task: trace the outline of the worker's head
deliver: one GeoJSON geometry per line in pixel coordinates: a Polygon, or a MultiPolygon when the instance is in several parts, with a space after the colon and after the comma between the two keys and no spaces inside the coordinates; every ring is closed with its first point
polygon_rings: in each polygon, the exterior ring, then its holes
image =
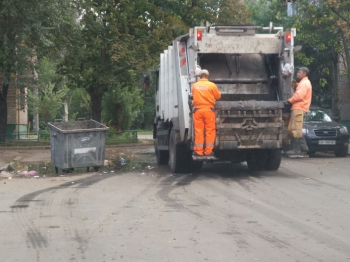
{"type": "Polygon", "coordinates": [[[309,74],[309,69],[306,67],[302,67],[300,68],[299,69],[297,74],[297,78],[300,80],[303,79],[303,78],[308,76],[309,74]]]}
{"type": "Polygon", "coordinates": [[[198,74],[201,79],[204,78],[208,78],[209,76],[209,71],[205,69],[203,69],[198,73],[200,74],[198,74]]]}

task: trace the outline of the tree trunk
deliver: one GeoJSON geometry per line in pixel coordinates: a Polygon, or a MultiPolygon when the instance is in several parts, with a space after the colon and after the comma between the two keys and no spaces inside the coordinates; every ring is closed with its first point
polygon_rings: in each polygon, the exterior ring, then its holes
{"type": "Polygon", "coordinates": [[[0,142],[5,142],[6,138],[7,117],[7,94],[9,86],[9,79],[3,79],[3,84],[2,89],[0,93],[0,142]]]}
{"type": "Polygon", "coordinates": [[[63,99],[62,97],[63,109],[63,120],[64,122],[68,122],[68,112],[69,114],[68,107],[68,101],[66,100],[68,100],[65,96],[63,99]]]}
{"type": "MultiPolygon", "coordinates": [[[[38,132],[39,130],[39,114],[38,105],[36,101],[33,110],[33,130],[34,132],[38,132]]],[[[37,84],[34,84],[33,87],[33,94],[35,99],[38,99],[38,88],[37,84]]]]}
{"type": "Polygon", "coordinates": [[[37,100],[34,105],[33,112],[33,131],[35,132],[39,132],[39,118],[38,101],[39,97],[38,88],[38,74],[35,69],[35,65],[37,57],[36,56],[32,59],[33,69],[33,80],[34,78],[33,92],[35,100],[37,100]]]}
{"type": "MultiPolygon", "coordinates": [[[[64,122],[68,122],[69,114],[68,97],[69,92],[68,94],[67,94],[62,98],[63,110],[63,120],[64,122]]],[[[61,84],[61,88],[64,89],[65,87],[65,85],[66,81],[64,77],[61,84]]]]}
{"type": "Polygon", "coordinates": [[[90,89],[93,89],[88,91],[91,99],[91,107],[92,115],[92,119],[98,122],[101,122],[101,120],[102,106],[103,92],[99,92],[98,90],[103,90],[103,88],[96,86],[98,87],[92,88],[90,89]]]}
{"type": "Polygon", "coordinates": [[[344,48],[345,55],[346,59],[347,78],[348,82],[348,86],[350,89],[350,52],[349,43],[343,31],[341,29],[341,35],[344,48]]]}
{"type": "Polygon", "coordinates": [[[338,53],[334,53],[334,54],[331,58],[331,62],[332,86],[332,111],[334,116],[339,117],[340,117],[340,104],[339,87],[340,89],[339,82],[339,55],[338,53]]]}

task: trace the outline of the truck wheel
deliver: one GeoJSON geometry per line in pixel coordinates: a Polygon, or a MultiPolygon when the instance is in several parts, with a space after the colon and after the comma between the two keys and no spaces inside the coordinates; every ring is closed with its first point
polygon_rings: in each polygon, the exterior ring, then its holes
{"type": "Polygon", "coordinates": [[[252,171],[259,171],[264,170],[266,162],[266,154],[265,150],[254,150],[250,155],[247,160],[247,164],[249,169],[252,171]]]}
{"type": "Polygon", "coordinates": [[[314,156],[316,153],[316,151],[308,151],[307,154],[309,157],[314,156]]]}
{"type": "Polygon", "coordinates": [[[186,170],[189,166],[188,150],[186,146],[181,144],[179,145],[176,144],[176,134],[174,129],[171,129],[169,143],[169,157],[170,167],[172,171],[172,172],[177,173],[185,172],[186,170]]]}
{"type": "MultiPolygon", "coordinates": [[[[191,158],[190,167],[190,171],[194,173],[197,173],[201,171],[203,166],[203,161],[195,161],[192,159],[191,158]]],[[[192,157],[191,155],[190,157],[192,157]]]]}
{"type": "Polygon", "coordinates": [[[280,166],[282,155],[282,151],[279,149],[273,149],[267,151],[267,156],[265,165],[265,169],[268,170],[277,170],[280,166]]]}
{"type": "Polygon", "coordinates": [[[346,157],[348,154],[348,148],[347,146],[334,152],[335,156],[338,157],[346,157]]]}
{"type": "Polygon", "coordinates": [[[158,150],[158,140],[156,137],[155,142],[155,149],[157,164],[160,165],[167,165],[169,161],[169,151],[167,150],[158,150]]]}

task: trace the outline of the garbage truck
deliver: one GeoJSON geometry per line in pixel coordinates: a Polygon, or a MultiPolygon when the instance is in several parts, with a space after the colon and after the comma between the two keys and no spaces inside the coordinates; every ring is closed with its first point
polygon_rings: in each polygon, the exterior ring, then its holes
{"type": "MultiPolygon", "coordinates": [[[[160,166],[169,164],[172,172],[192,172],[201,170],[204,161],[228,161],[233,163],[246,162],[250,170],[277,170],[281,164],[282,149],[288,148],[290,141],[287,131],[287,127],[291,111],[284,107],[284,102],[294,93],[291,84],[294,73],[294,38],[297,32],[294,28],[285,30],[281,27],[274,27],[271,22],[267,27],[249,25],[215,26],[200,26],[189,29],[188,34],[177,37],[169,47],[160,54],[160,63],[155,73],[156,83],[156,114],[153,125],[153,135],[157,162],[160,166]],[[196,74],[200,69],[207,69],[209,73],[209,80],[217,85],[222,95],[221,99],[217,101],[214,109],[216,114],[216,136],[214,150],[215,158],[208,159],[204,157],[194,158],[192,155],[194,143],[194,132],[191,97],[191,86],[198,80],[196,74]]],[[[149,81],[149,75],[144,78],[149,81]]]]}

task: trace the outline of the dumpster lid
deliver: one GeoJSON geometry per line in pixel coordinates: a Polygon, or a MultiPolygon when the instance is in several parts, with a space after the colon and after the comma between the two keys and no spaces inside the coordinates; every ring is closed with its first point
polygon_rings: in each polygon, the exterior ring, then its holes
{"type": "Polygon", "coordinates": [[[101,131],[105,131],[109,129],[108,127],[94,120],[86,120],[84,121],[80,121],[62,122],[58,122],[50,123],[49,121],[48,125],[50,129],[55,130],[62,133],[73,133],[82,132],[101,131]]]}

